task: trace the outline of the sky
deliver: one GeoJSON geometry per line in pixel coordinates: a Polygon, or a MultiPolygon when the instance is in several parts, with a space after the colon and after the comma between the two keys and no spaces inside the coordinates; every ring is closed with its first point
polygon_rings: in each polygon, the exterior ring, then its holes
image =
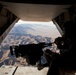
{"type": "Polygon", "coordinates": [[[25,21],[19,20],[16,24],[16,26],[22,24],[26,24],[24,25],[29,24],[31,25],[31,29],[32,28],[36,31],[33,31],[29,30],[28,33],[29,35],[29,33],[35,35],[40,35],[44,37],[51,37],[55,38],[59,36],[60,36],[60,34],[56,27],[52,21],[46,22],[38,22],[34,21],[36,22],[32,21],[25,21]]]}
{"type": "Polygon", "coordinates": [[[19,24],[37,24],[46,25],[50,25],[48,24],[54,25],[52,21],[47,22],[43,22],[31,21],[26,21],[20,20],[16,23],[19,24]]]}

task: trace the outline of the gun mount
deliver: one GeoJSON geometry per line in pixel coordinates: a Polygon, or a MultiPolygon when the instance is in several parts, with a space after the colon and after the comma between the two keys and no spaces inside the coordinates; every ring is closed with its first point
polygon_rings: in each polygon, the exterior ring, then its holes
{"type": "Polygon", "coordinates": [[[38,44],[29,44],[16,46],[10,46],[10,49],[11,55],[15,55],[17,57],[21,57],[26,58],[27,63],[31,65],[35,65],[38,60],[40,60],[42,55],[43,55],[43,51],[41,50],[45,47],[50,46],[53,44],[51,43],[46,44],[44,43],[40,43],[38,44]]]}

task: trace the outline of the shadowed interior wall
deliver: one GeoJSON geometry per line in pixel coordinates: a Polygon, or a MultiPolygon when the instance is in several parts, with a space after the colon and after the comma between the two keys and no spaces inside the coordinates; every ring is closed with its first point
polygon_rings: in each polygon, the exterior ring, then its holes
{"type": "Polygon", "coordinates": [[[13,26],[16,22],[17,20],[18,22],[18,19],[15,15],[5,8],[3,8],[3,7],[0,3],[0,44],[2,41],[8,33],[9,31],[13,26]]]}

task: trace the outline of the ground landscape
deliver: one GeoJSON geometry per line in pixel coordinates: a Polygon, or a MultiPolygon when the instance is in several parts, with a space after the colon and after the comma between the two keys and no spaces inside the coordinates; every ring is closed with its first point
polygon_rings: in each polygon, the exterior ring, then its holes
{"type": "MultiPolygon", "coordinates": [[[[15,56],[11,56],[10,52],[10,48],[9,50],[10,46],[22,44],[25,45],[26,44],[30,44],[35,43],[36,44],[40,42],[43,42],[48,43],[52,42],[52,38],[47,36],[46,37],[39,35],[34,35],[27,32],[36,32],[35,29],[34,29],[27,25],[25,26],[20,26],[22,25],[18,26],[15,26],[8,34],[5,39],[2,43],[0,47],[0,66],[5,65],[11,65],[18,66],[16,65],[21,66],[26,66],[27,64],[25,59],[21,58],[16,58],[15,56]]],[[[56,34],[55,35],[56,37],[56,34]]]]}

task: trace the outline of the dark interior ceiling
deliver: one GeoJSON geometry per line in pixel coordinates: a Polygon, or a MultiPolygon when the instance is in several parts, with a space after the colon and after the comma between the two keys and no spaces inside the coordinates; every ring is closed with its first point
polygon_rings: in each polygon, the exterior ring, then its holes
{"type": "Polygon", "coordinates": [[[5,8],[12,12],[14,14],[19,18],[25,21],[50,21],[56,17],[60,14],[65,11],[67,11],[67,8],[71,7],[69,6],[73,4],[70,4],[70,1],[68,4],[62,1],[63,2],[59,1],[61,2],[53,1],[53,0],[49,2],[48,0],[46,1],[32,1],[34,0],[31,1],[27,0],[29,1],[24,0],[26,1],[22,0],[21,1],[15,0],[17,1],[13,0],[10,1],[6,0],[8,1],[3,0],[1,1],[0,2],[3,6],[3,8],[5,8]]]}
{"type": "Polygon", "coordinates": [[[0,0],[1,1],[9,2],[18,3],[24,3],[37,4],[50,4],[59,5],[63,5],[67,4],[65,5],[70,4],[74,4],[76,1],[74,0],[0,0]]]}

